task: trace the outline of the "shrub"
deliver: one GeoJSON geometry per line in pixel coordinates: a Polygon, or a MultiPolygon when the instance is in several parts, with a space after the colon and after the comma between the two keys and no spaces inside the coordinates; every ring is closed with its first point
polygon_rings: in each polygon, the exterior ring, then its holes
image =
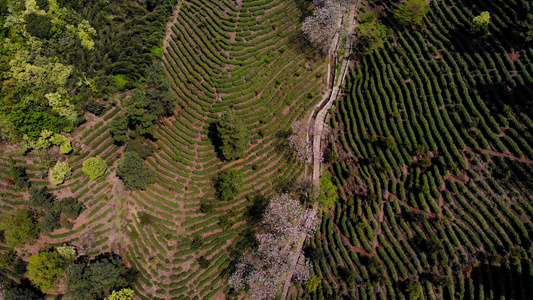
{"type": "Polygon", "coordinates": [[[91,157],[86,160],[83,163],[82,171],[86,174],[89,175],[90,179],[93,180],[103,175],[107,167],[106,163],[102,158],[98,157],[91,157]]]}
{"type": "Polygon", "coordinates": [[[57,185],[61,184],[71,176],[71,169],[68,164],[67,162],[62,162],[58,161],[55,166],[51,169],[50,170],[50,180],[51,184],[56,185],[57,185]]]}

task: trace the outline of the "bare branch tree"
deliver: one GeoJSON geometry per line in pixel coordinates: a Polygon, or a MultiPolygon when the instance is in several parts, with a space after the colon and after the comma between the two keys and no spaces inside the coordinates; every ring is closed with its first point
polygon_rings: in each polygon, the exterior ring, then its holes
{"type": "Polygon", "coordinates": [[[300,233],[314,234],[318,223],[318,219],[311,209],[304,209],[301,204],[286,193],[272,198],[264,214],[261,233],[257,234],[258,247],[250,252],[245,253],[237,265],[236,270],[229,279],[230,286],[237,290],[241,289],[248,284],[250,288],[250,299],[272,299],[278,294],[288,273],[293,274],[293,280],[302,283],[309,277],[311,266],[302,253],[294,253],[300,233]],[[298,254],[298,264],[291,270],[290,258],[298,254]]]}

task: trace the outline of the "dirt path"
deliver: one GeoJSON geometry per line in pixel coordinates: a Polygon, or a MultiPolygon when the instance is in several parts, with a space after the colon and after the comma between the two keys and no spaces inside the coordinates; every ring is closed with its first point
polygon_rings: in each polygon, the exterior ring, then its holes
{"type": "MultiPolygon", "coordinates": [[[[339,62],[341,65],[341,72],[335,86],[331,89],[326,90],[324,98],[321,101],[313,110],[308,120],[308,137],[313,135],[313,168],[312,179],[315,184],[319,184],[322,160],[324,135],[323,134],[328,113],[334,102],[340,94],[340,87],[344,81],[348,68],[350,62],[349,57],[353,37],[349,36],[346,45],[346,57],[340,57],[339,62]],[[313,126],[311,126],[311,121],[316,108],[320,108],[326,99],[328,99],[324,106],[320,110],[314,120],[313,126]]],[[[289,270],[293,270],[297,263],[307,235],[306,233],[301,233],[298,240],[298,244],[291,261],[289,270]]],[[[343,22],[349,22],[348,27],[348,32],[353,32],[355,25],[355,4],[351,5],[348,20],[341,20],[338,25],[338,28],[342,28],[343,22]]],[[[289,294],[288,292],[291,285],[292,273],[289,271],[283,285],[281,299],[289,299],[289,294]]],[[[336,51],[337,46],[340,35],[336,35],[330,51],[336,51]]],[[[309,218],[313,218],[318,212],[318,204],[315,203],[309,218]]],[[[335,78],[331,78],[331,82],[335,82],[335,78]]]]}

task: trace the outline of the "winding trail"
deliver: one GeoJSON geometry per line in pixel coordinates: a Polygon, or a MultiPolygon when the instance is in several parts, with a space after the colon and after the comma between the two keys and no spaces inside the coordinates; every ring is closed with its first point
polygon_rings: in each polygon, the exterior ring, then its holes
{"type": "MultiPolygon", "coordinates": [[[[312,135],[313,142],[312,146],[313,152],[313,168],[312,179],[315,184],[319,184],[322,164],[322,158],[324,143],[324,129],[329,110],[332,106],[335,100],[339,97],[341,89],[340,88],[343,83],[348,70],[350,60],[349,55],[351,50],[351,46],[353,42],[353,36],[349,33],[347,38],[345,56],[339,58],[335,57],[338,51],[337,46],[340,38],[340,34],[336,34],[329,54],[338,59],[337,63],[341,63],[341,70],[338,80],[331,78],[331,82],[337,82],[331,90],[328,83],[323,99],[313,108],[308,120],[308,138],[312,135]],[[314,115],[316,110],[320,109],[315,118],[314,115]],[[313,117],[315,122],[312,125],[313,117]]],[[[306,233],[301,233],[298,242],[297,248],[292,258],[289,270],[293,270],[297,264],[307,235],[306,233]]],[[[356,26],[355,21],[356,4],[351,4],[348,20],[341,20],[338,25],[338,28],[341,28],[344,22],[348,22],[347,33],[353,32],[356,26]]],[[[291,280],[293,275],[290,271],[284,281],[281,295],[281,299],[289,299],[289,289],[291,285],[291,280]]],[[[313,217],[318,213],[318,203],[314,203],[309,219],[313,217]]],[[[330,66],[328,63],[328,77],[329,75],[330,66]]]]}

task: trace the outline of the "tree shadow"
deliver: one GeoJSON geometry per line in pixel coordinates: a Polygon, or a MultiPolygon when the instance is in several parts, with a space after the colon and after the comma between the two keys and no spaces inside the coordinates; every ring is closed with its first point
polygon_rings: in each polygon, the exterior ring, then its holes
{"type": "MultiPolygon", "coordinates": [[[[471,286],[475,287],[473,291],[469,290],[465,291],[465,294],[474,294],[476,299],[485,299],[480,296],[489,297],[495,299],[503,298],[508,299],[530,299],[528,295],[533,295],[533,277],[527,270],[527,268],[519,268],[511,264],[507,266],[498,266],[487,264],[482,264],[472,270],[470,278],[474,284],[470,285],[464,284],[468,290],[471,286]],[[481,295],[481,289],[483,289],[483,293],[481,295]]],[[[520,261],[522,266],[527,266],[528,262],[524,259],[520,261]]]]}
{"type": "Polygon", "coordinates": [[[217,158],[224,160],[224,156],[223,158],[221,147],[222,149],[222,141],[218,133],[217,126],[218,125],[214,122],[209,124],[208,129],[208,133],[207,135],[209,140],[210,140],[214,147],[217,154],[217,158]]]}

